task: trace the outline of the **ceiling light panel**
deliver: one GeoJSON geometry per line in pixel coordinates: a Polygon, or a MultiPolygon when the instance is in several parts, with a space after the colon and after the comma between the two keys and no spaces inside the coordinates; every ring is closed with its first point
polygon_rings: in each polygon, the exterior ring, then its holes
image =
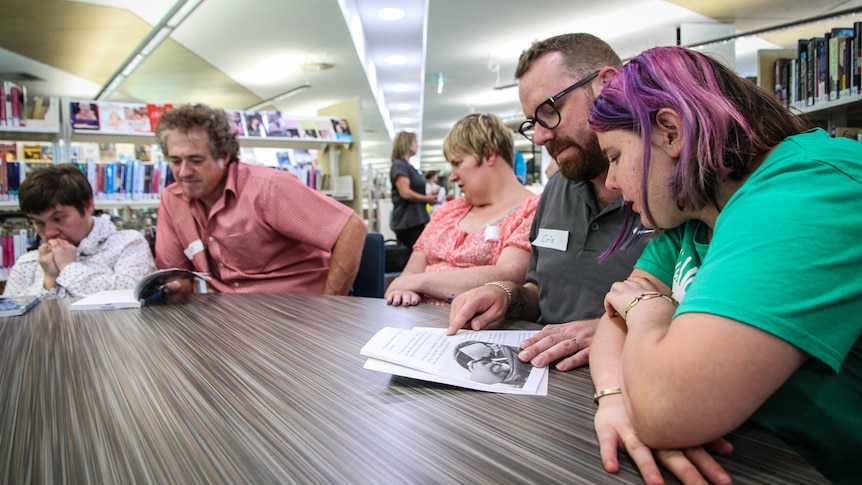
{"type": "Polygon", "coordinates": [[[398,8],[390,7],[380,9],[377,14],[380,19],[387,21],[393,21],[400,20],[405,17],[405,10],[398,8]]]}
{"type": "Polygon", "coordinates": [[[399,66],[407,64],[409,60],[407,56],[403,55],[391,55],[386,58],[387,64],[395,66],[399,66]]]}
{"type": "Polygon", "coordinates": [[[397,125],[392,129],[399,131],[409,128],[414,131],[421,134],[422,104],[425,45],[425,25],[429,0],[363,0],[355,2],[364,30],[368,55],[375,65],[377,78],[376,82],[385,99],[385,106],[393,123],[397,125]],[[406,115],[411,116],[411,121],[404,126],[399,120],[406,115]],[[389,10],[396,7],[404,13],[389,10]],[[399,105],[409,105],[409,107],[399,107],[399,105]],[[399,20],[383,20],[396,18],[399,20]]]}

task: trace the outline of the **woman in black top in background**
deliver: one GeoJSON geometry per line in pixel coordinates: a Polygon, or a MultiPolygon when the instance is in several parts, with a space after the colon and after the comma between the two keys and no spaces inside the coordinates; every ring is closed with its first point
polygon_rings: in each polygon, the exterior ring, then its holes
{"type": "Polygon", "coordinates": [[[436,202],[436,197],[425,193],[425,179],[421,172],[409,163],[409,159],[417,153],[418,145],[416,134],[411,132],[399,132],[394,139],[391,158],[390,179],[392,186],[393,211],[391,215],[390,227],[395,233],[398,241],[412,251],[413,246],[429,220],[426,204],[432,204],[436,202]]]}

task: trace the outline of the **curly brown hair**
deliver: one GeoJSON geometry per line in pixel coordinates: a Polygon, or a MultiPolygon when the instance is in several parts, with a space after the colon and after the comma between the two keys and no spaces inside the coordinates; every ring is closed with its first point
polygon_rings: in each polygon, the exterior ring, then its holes
{"type": "Polygon", "coordinates": [[[239,143],[236,132],[233,131],[226,113],[223,109],[215,108],[202,104],[188,104],[176,107],[161,114],[155,130],[158,142],[165,156],[170,156],[167,146],[167,138],[170,131],[175,129],[185,133],[197,130],[203,130],[208,136],[210,149],[214,158],[225,158],[228,164],[239,160],[239,143]]]}

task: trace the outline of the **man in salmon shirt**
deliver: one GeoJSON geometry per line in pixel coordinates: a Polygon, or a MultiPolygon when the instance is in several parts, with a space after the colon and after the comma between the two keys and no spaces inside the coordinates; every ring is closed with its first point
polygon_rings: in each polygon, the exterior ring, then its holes
{"type": "MultiPolygon", "coordinates": [[[[337,295],[348,295],[357,271],[367,229],[352,209],[306,186],[292,174],[267,167],[242,163],[239,159],[239,144],[225,111],[198,104],[180,106],[162,114],[156,129],[156,135],[176,181],[161,192],[156,235],[156,265],[160,268],[183,268],[210,274],[209,287],[220,292],[271,293],[295,293],[337,295]]],[[[176,280],[165,285],[165,291],[184,293],[193,291],[190,282],[176,280]]]]}

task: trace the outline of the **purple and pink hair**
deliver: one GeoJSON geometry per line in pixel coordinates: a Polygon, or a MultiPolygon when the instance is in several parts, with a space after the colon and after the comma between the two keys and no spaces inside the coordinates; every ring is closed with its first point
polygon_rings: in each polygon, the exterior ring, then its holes
{"type": "MultiPolygon", "coordinates": [[[[594,131],[630,130],[641,135],[643,143],[643,178],[641,182],[644,205],[644,217],[656,226],[647,201],[647,181],[650,165],[650,142],[657,112],[664,107],[672,109],[680,115],[683,145],[676,170],[669,183],[678,206],[683,210],[696,210],[711,204],[717,207],[720,186],[726,180],[742,180],[755,169],[761,157],[788,136],[805,131],[806,123],[792,113],[770,93],[741,77],[718,61],[702,53],[681,47],[658,47],[643,52],[624,65],[617,76],[606,85],[594,102],[589,122],[594,131]]],[[[617,240],[602,257],[606,258],[616,249],[631,246],[640,232],[630,224],[623,228],[617,240]]]]}

